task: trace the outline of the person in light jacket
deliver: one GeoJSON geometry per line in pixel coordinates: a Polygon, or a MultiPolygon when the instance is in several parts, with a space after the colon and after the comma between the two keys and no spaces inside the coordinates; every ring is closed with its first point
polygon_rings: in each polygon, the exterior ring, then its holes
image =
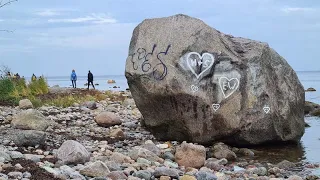
{"type": "Polygon", "coordinates": [[[71,77],[72,84],[73,88],[76,88],[77,74],[76,76],[75,70],[72,70],[71,77]]]}

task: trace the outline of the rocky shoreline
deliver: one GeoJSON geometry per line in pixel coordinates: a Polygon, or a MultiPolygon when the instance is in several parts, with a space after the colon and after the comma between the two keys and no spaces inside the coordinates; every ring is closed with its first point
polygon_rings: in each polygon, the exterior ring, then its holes
{"type": "Polygon", "coordinates": [[[292,180],[307,179],[318,179],[320,178],[311,174],[310,169],[319,168],[319,164],[303,163],[295,163],[279,158],[278,163],[260,162],[254,158],[258,154],[264,153],[252,149],[231,147],[218,141],[207,147],[187,142],[166,141],[168,142],[159,141],[140,125],[142,116],[131,97],[130,92],[113,92],[115,96],[123,96],[125,101],[116,101],[109,99],[98,102],[87,102],[80,105],[75,103],[72,107],[64,108],[44,106],[37,109],[32,109],[32,104],[25,102],[21,103],[19,107],[0,107],[0,180],[13,179],[35,179],[39,180],[62,179],[94,179],[98,180],[107,179],[117,180],[122,179],[134,180],[139,179],[158,179],[162,180],[179,179],[183,180],[240,179],[257,179],[261,180],[268,179],[288,179],[292,180]]]}

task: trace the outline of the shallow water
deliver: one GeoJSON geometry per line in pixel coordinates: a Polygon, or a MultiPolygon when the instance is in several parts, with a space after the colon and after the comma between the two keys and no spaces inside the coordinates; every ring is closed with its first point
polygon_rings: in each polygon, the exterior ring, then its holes
{"type": "Polygon", "coordinates": [[[305,120],[311,127],[305,128],[305,133],[301,140],[299,144],[282,144],[269,146],[257,147],[251,148],[257,151],[253,159],[259,160],[261,162],[279,163],[283,160],[288,160],[292,162],[300,162],[304,164],[308,162],[313,163],[320,163],[320,124],[320,118],[316,117],[306,117],[305,120]]]}
{"type": "Polygon", "coordinates": [[[305,133],[301,141],[304,149],[305,155],[304,155],[306,160],[309,162],[318,163],[320,163],[320,118],[318,117],[306,117],[305,119],[306,121],[311,127],[305,129],[305,133]]]}
{"type": "MultiPolygon", "coordinates": [[[[258,151],[255,155],[254,159],[256,159],[262,162],[278,163],[284,160],[288,160],[294,162],[299,162],[303,164],[308,163],[320,163],[320,117],[305,117],[305,121],[311,126],[305,129],[305,133],[298,144],[283,145],[271,146],[266,146],[258,148],[252,148],[258,151]]],[[[308,101],[314,102],[320,104],[320,72],[297,72],[299,79],[303,85],[305,89],[312,87],[318,91],[312,92],[306,92],[305,99],[308,101]]],[[[313,174],[320,175],[320,168],[312,170],[313,174]]]]}

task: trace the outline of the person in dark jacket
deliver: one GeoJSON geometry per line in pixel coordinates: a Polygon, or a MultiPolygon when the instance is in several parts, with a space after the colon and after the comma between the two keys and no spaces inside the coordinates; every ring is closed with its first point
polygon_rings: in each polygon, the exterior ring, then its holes
{"type": "Polygon", "coordinates": [[[71,77],[72,84],[73,88],[76,88],[77,74],[76,76],[75,70],[72,70],[71,77]]]}
{"type": "Polygon", "coordinates": [[[93,75],[90,71],[89,69],[88,78],[88,89],[89,91],[90,82],[95,90],[95,87],[93,83],[93,75]]]}

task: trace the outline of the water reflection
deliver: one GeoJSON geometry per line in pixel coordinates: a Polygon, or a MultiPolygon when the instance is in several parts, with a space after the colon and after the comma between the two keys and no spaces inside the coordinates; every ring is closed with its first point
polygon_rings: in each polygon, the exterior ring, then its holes
{"type": "Polygon", "coordinates": [[[276,145],[263,147],[255,148],[253,149],[256,150],[255,155],[255,160],[259,160],[261,162],[267,162],[275,164],[280,162],[284,160],[287,160],[293,162],[300,162],[305,160],[306,158],[305,153],[305,149],[302,143],[300,142],[296,144],[294,144],[276,145]]]}
{"type": "Polygon", "coordinates": [[[293,162],[299,162],[304,163],[308,162],[313,163],[320,163],[320,117],[306,117],[305,120],[311,127],[305,129],[305,133],[300,142],[296,144],[282,144],[269,146],[257,147],[250,148],[256,151],[253,160],[259,160],[259,162],[269,162],[275,164],[280,162],[286,160],[293,162]]]}
{"type": "Polygon", "coordinates": [[[307,162],[316,163],[320,163],[320,138],[320,118],[318,117],[307,117],[306,116],[305,121],[312,127],[306,128],[304,136],[302,138],[302,142],[305,148],[305,152],[306,160],[307,162]]]}

